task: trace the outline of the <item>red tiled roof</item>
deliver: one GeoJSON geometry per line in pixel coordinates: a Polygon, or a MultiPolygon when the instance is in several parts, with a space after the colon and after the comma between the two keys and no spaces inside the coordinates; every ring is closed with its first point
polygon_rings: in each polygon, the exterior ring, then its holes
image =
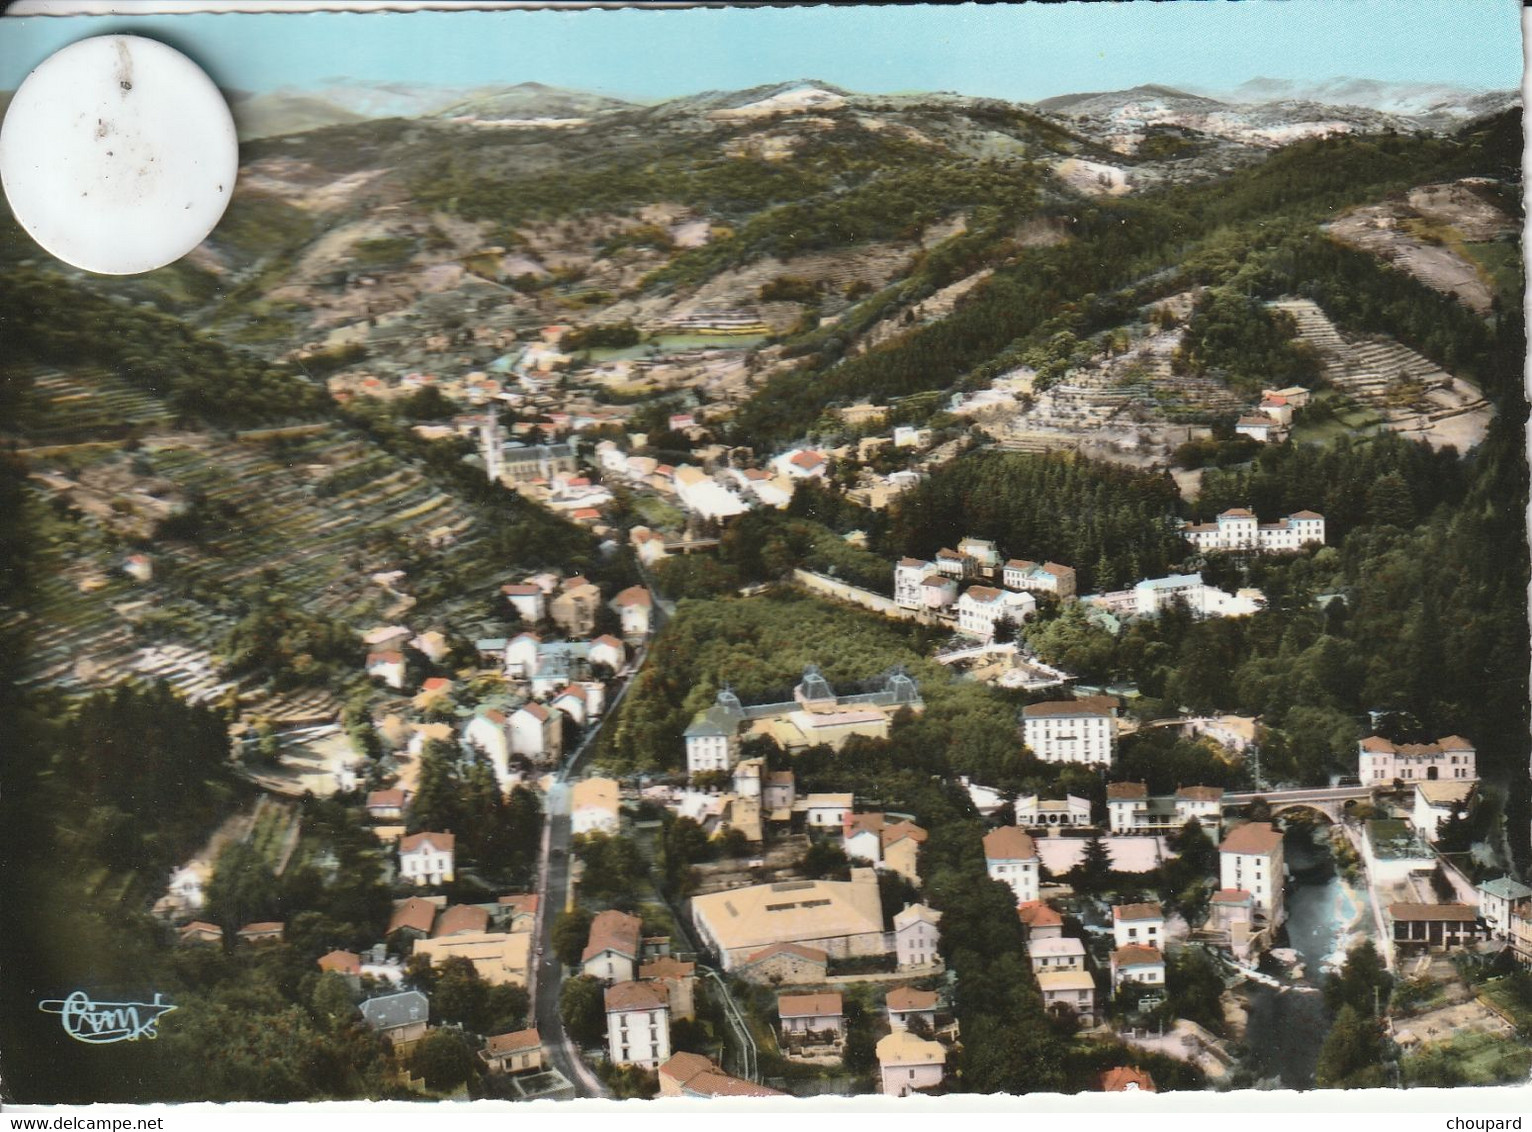
{"type": "Polygon", "coordinates": [[[359,974],[361,965],[359,955],[353,952],[338,949],[318,958],[317,963],[321,971],[327,972],[332,971],[344,974],[359,974]]]}
{"type": "Polygon", "coordinates": [[[520,710],[531,716],[536,720],[540,722],[546,722],[549,717],[548,711],[543,705],[529,701],[521,706],[520,710]]]}
{"type": "Polygon", "coordinates": [[[247,924],[240,928],[236,934],[240,936],[262,934],[281,933],[286,925],[282,922],[276,921],[268,922],[255,922],[247,924]]]}
{"type": "Polygon", "coordinates": [[[433,938],[448,936],[464,932],[483,932],[488,928],[489,914],[487,910],[473,905],[451,905],[443,911],[432,934],[433,938]]]}
{"type": "Polygon", "coordinates": [[[696,963],[683,961],[667,956],[642,964],[639,969],[639,979],[679,979],[695,976],[696,963]]]}
{"type": "Polygon", "coordinates": [[[888,993],[886,1003],[889,1009],[893,1011],[926,1010],[934,1008],[938,1000],[937,992],[919,990],[909,987],[898,987],[888,993]]]}
{"type": "Polygon", "coordinates": [[[652,599],[649,591],[642,586],[632,586],[618,593],[612,600],[612,604],[618,606],[629,606],[652,607],[652,599]]]}
{"type": "Polygon", "coordinates": [[[885,826],[881,832],[881,844],[886,848],[895,844],[899,841],[908,838],[923,844],[928,838],[927,831],[911,822],[907,821],[902,821],[892,825],[885,826]]]}
{"type": "Polygon", "coordinates": [[[531,583],[502,584],[501,592],[508,596],[533,596],[542,594],[541,586],[531,583]]]}
{"type": "Polygon", "coordinates": [[[668,995],[663,984],[631,981],[617,984],[606,989],[604,996],[605,1008],[608,1013],[623,1011],[664,1009],[668,1006],[668,995]]]}
{"type": "Polygon", "coordinates": [[[587,944],[582,955],[582,963],[608,950],[635,960],[639,957],[642,922],[640,918],[611,908],[597,914],[593,919],[590,927],[587,944]]]}
{"type": "Polygon", "coordinates": [[[1112,907],[1114,922],[1149,920],[1164,920],[1164,914],[1160,904],[1153,902],[1143,902],[1112,907]]]}
{"type": "Polygon", "coordinates": [[[404,790],[399,787],[371,792],[367,795],[366,808],[399,808],[404,805],[406,796],[404,790]]]}
{"type": "Polygon", "coordinates": [[[532,1028],[519,1031],[490,1036],[486,1043],[487,1052],[493,1055],[507,1054],[540,1047],[542,1043],[537,1029],[532,1028]]]}
{"type": "Polygon", "coordinates": [[[1269,854],[1281,844],[1283,835],[1268,822],[1251,822],[1233,829],[1226,837],[1220,846],[1220,851],[1241,854],[1269,854]]]}
{"type": "Polygon", "coordinates": [[[407,928],[425,933],[429,933],[435,920],[437,906],[424,898],[413,897],[396,904],[385,934],[391,934],[398,930],[407,928]]]}
{"type": "Polygon", "coordinates": [[[1159,948],[1135,944],[1129,944],[1115,950],[1112,954],[1113,960],[1117,966],[1163,964],[1163,956],[1159,948]]]}
{"type": "Polygon", "coordinates": [[[1440,904],[1394,903],[1388,906],[1389,918],[1398,921],[1428,921],[1473,922],[1479,918],[1478,907],[1458,903],[1440,904]]]}
{"type": "Polygon", "coordinates": [[[1373,735],[1362,740],[1360,746],[1362,750],[1372,753],[1394,753],[1394,744],[1381,736],[1373,735]]]}
{"type": "Polygon", "coordinates": [[[1002,826],[985,835],[983,842],[986,860],[1025,860],[1037,858],[1037,854],[1034,842],[1030,835],[1018,827],[1012,826],[1002,826]]]}
{"type": "Polygon", "coordinates": [[[1148,795],[1146,783],[1116,782],[1107,784],[1107,791],[1106,795],[1108,800],[1133,800],[1146,799],[1148,795]]]}
{"type": "Polygon", "coordinates": [[[1218,904],[1241,904],[1250,903],[1253,898],[1250,892],[1240,889],[1220,889],[1210,897],[1211,903],[1218,904]]]}
{"type": "Polygon", "coordinates": [[[1289,516],[1289,518],[1296,519],[1324,519],[1323,515],[1310,510],[1301,510],[1289,516]]]}
{"type": "Polygon", "coordinates": [[[708,1059],[698,1054],[679,1052],[658,1068],[658,1072],[683,1088],[709,1096],[785,1096],[779,1091],[725,1074],[708,1059]]]}
{"type": "Polygon", "coordinates": [[[1029,927],[1049,927],[1062,924],[1062,918],[1059,913],[1048,905],[1040,901],[1028,901],[1018,905],[1017,911],[1021,922],[1029,927]]]}
{"type": "Polygon", "coordinates": [[[535,894],[514,894],[500,896],[497,901],[498,904],[512,909],[514,913],[525,913],[532,914],[536,912],[539,904],[539,896],[535,894]]]}
{"type": "Polygon", "coordinates": [[[402,854],[413,851],[429,840],[432,846],[442,851],[453,851],[455,844],[455,835],[451,833],[423,832],[403,837],[399,843],[399,849],[402,854]]]}
{"type": "Polygon", "coordinates": [[[848,813],[843,816],[843,836],[848,839],[853,837],[863,832],[881,833],[884,827],[884,815],[880,813],[848,813]]]}
{"type": "Polygon", "coordinates": [[[1092,697],[1074,700],[1045,702],[1027,705],[1022,709],[1025,718],[1065,717],[1081,715],[1092,715],[1096,716],[1109,715],[1115,706],[1103,697],[1092,697]]]}
{"type": "Polygon", "coordinates": [[[822,992],[813,994],[791,995],[779,995],[777,1003],[779,1017],[802,1017],[839,1016],[843,1011],[842,996],[839,992],[822,992]]]}
{"type": "Polygon", "coordinates": [[[1224,794],[1223,788],[1208,786],[1188,786],[1177,789],[1176,796],[1179,798],[1192,801],[1220,801],[1224,794]]]}
{"type": "Polygon", "coordinates": [[[823,950],[789,942],[773,944],[749,956],[746,962],[751,965],[779,954],[790,954],[814,963],[827,964],[829,954],[823,950]]]}
{"type": "Polygon", "coordinates": [[[1131,1091],[1140,1091],[1155,1092],[1156,1088],[1152,1077],[1147,1071],[1129,1066],[1121,1066],[1104,1071],[1100,1076],[1101,1089],[1108,1092],[1131,1091]]]}

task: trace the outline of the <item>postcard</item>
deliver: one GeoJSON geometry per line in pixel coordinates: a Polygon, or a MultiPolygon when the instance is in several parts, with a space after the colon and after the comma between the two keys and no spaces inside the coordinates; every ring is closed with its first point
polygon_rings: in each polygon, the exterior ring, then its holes
{"type": "MultiPolygon", "coordinates": [[[[1525,1085],[1532,1065],[1532,894],[1521,54],[1514,2],[1239,3],[14,14],[0,21],[0,84],[14,144],[54,53],[100,36],[118,112],[152,104],[161,44],[207,74],[208,122],[233,121],[227,177],[210,141],[158,184],[186,190],[191,237],[152,271],[72,261],[32,220],[40,200],[106,251],[144,233],[80,194],[29,194],[12,163],[0,233],[0,631],[8,732],[0,775],[0,1089],[16,1104],[742,1099],[814,1107],[853,1097],[1105,1101],[1104,1094],[1388,1091],[1525,1085]]],[[[135,143],[112,113],[78,115],[29,142],[37,168],[135,143]]]]}

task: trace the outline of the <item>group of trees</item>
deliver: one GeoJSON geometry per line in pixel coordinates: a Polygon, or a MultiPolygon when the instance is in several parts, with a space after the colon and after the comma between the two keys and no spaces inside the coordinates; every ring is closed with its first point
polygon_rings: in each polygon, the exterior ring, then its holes
{"type": "Polygon", "coordinates": [[[535,869],[542,829],[542,808],[536,793],[519,785],[508,793],[502,791],[493,765],[480,751],[466,756],[450,743],[432,739],[422,749],[417,790],[409,808],[409,832],[432,831],[454,833],[460,860],[472,864],[485,879],[515,885],[527,883],[535,869]]]}
{"type": "Polygon", "coordinates": [[[1393,981],[1374,945],[1367,940],[1351,949],[1341,971],[1330,979],[1324,988],[1326,1005],[1335,1017],[1321,1049],[1316,1072],[1316,1083],[1323,1088],[1380,1088],[1390,1083],[1384,1065],[1387,1054],[1387,1040],[1382,1023],[1382,1012],[1388,1003],[1393,981]]]}

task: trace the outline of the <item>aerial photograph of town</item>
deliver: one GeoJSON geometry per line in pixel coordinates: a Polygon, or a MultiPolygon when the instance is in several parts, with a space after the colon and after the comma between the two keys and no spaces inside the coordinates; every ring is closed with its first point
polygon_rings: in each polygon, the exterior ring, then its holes
{"type": "Polygon", "coordinates": [[[1532,845],[1520,10],[1515,0],[1290,2],[44,17],[0,18],[0,106],[52,51],[99,33],[158,37],[197,60],[225,94],[240,132],[238,181],[218,226],[189,256],[144,275],[98,276],[53,258],[0,206],[0,906],[0,1100],[22,1103],[610,1100],[1367,1090],[1525,1086],[1532,1077],[1532,845]]]}

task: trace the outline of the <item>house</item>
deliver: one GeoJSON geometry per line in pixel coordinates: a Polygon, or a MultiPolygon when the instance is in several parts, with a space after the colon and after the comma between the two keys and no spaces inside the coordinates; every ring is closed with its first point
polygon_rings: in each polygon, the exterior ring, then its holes
{"type": "Polygon", "coordinates": [[[1052,562],[1039,563],[1022,559],[1011,559],[1004,564],[1001,573],[1002,584],[1009,590],[1050,594],[1062,600],[1073,598],[1077,591],[1076,573],[1073,568],[1052,562]]]}
{"type": "Polygon", "coordinates": [[[408,791],[396,787],[388,789],[369,792],[366,798],[365,807],[369,817],[375,820],[397,820],[402,818],[408,803],[409,795],[408,791]]]}
{"type": "Polygon", "coordinates": [[[924,604],[923,585],[927,577],[936,573],[935,564],[926,560],[908,557],[903,557],[896,562],[894,568],[894,601],[900,608],[911,609],[921,608],[924,604]]]}
{"type": "Polygon", "coordinates": [[[405,676],[405,661],[402,653],[394,649],[376,652],[370,652],[365,659],[367,676],[381,680],[390,687],[397,690],[403,688],[405,676]]]}
{"type": "Polygon", "coordinates": [[[571,832],[576,835],[600,832],[615,834],[620,831],[619,802],[619,785],[615,780],[604,778],[588,778],[576,782],[571,791],[571,832]]]}
{"type": "Polygon", "coordinates": [[[1391,939],[1397,953],[1406,954],[1423,951],[1442,951],[1471,946],[1489,934],[1485,922],[1480,919],[1479,910],[1472,905],[1458,903],[1438,904],[1392,903],[1387,907],[1387,918],[1391,926],[1391,939]]]}
{"type": "Polygon", "coordinates": [[[940,913],[921,903],[908,905],[893,917],[893,931],[898,967],[902,969],[919,969],[941,963],[938,949],[940,913]]]}
{"type": "Polygon", "coordinates": [[[1423,840],[1434,844],[1437,840],[1443,823],[1452,816],[1455,810],[1466,817],[1477,785],[1476,780],[1465,781],[1461,780],[1431,781],[1416,781],[1414,789],[1414,804],[1410,821],[1423,840]]]}
{"type": "Polygon", "coordinates": [[[936,992],[901,986],[889,991],[886,1000],[886,1006],[891,1029],[895,1031],[908,1029],[912,1020],[924,1026],[927,1033],[935,1029],[935,1015],[939,997],[936,992]]]}
{"type": "Polygon", "coordinates": [[[538,624],[549,613],[546,597],[541,587],[533,583],[502,584],[500,591],[509,606],[516,611],[522,622],[532,626],[538,624]]]}
{"type": "Polygon", "coordinates": [[[444,677],[430,677],[423,681],[420,690],[412,700],[412,705],[416,711],[424,712],[451,706],[450,700],[453,684],[451,680],[444,677]]]}
{"type": "Polygon", "coordinates": [[[540,901],[538,894],[513,894],[500,896],[497,900],[506,930],[513,932],[531,932],[535,924],[540,901]]]}
{"type": "Polygon", "coordinates": [[[250,944],[277,943],[282,942],[285,926],[283,922],[254,922],[245,925],[236,932],[236,938],[239,942],[250,944]]]}
{"type": "Polygon", "coordinates": [[[893,431],[893,443],[896,448],[912,447],[917,448],[923,448],[931,446],[933,433],[931,429],[911,426],[896,426],[893,431]]]}
{"type": "Polygon", "coordinates": [[[1045,971],[1084,971],[1086,966],[1086,950],[1083,940],[1070,937],[1059,937],[1031,942],[1028,946],[1029,958],[1034,972],[1039,974],[1045,971]]]}
{"type": "Polygon", "coordinates": [[[1476,752],[1470,741],[1458,736],[1449,736],[1427,744],[1395,744],[1375,734],[1359,742],[1358,775],[1364,785],[1379,783],[1449,780],[1474,780],[1476,776],[1476,752]]]}
{"type": "Polygon", "coordinates": [[[525,756],[539,763],[557,762],[562,753],[563,732],[562,715],[541,704],[529,701],[523,704],[509,717],[510,747],[513,754],[525,756]]]}
{"type": "Polygon", "coordinates": [[[643,526],[636,526],[630,530],[629,539],[641,563],[650,567],[659,560],[668,556],[663,535],[643,526]]]}
{"type": "Polygon", "coordinates": [[[193,921],[181,927],[178,933],[178,943],[183,944],[212,943],[223,943],[223,930],[218,925],[203,921],[193,921]]]}
{"type": "Polygon", "coordinates": [[[663,956],[641,964],[638,971],[638,980],[657,982],[664,985],[673,1020],[691,1020],[695,1018],[695,1001],[696,963],[683,961],[667,956],[663,956]]]}
{"type": "Polygon", "coordinates": [[[774,943],[800,943],[838,959],[885,954],[887,949],[879,889],[874,869],[853,868],[850,881],[807,880],[758,885],[695,896],[692,900],[692,917],[700,944],[716,953],[723,968],[730,971],[774,943]]]}
{"type": "Polygon", "coordinates": [[[972,585],[964,592],[957,602],[958,632],[987,644],[993,639],[998,625],[1003,622],[1018,625],[1036,612],[1036,600],[1030,593],[1010,591],[982,585],[972,585]]]}
{"type": "Polygon", "coordinates": [[[560,591],[549,604],[549,618],[571,638],[588,638],[595,629],[596,617],[601,601],[600,589],[579,575],[565,580],[560,591]]]}
{"type": "Polygon", "coordinates": [[[317,959],[317,964],[322,973],[333,972],[351,978],[359,978],[361,970],[361,957],[355,952],[336,949],[317,959]]]}
{"type": "Polygon", "coordinates": [[[1251,894],[1253,911],[1256,916],[1264,916],[1268,925],[1274,929],[1284,920],[1283,896],[1285,879],[1282,833],[1267,822],[1250,822],[1232,829],[1220,845],[1220,888],[1246,891],[1251,894]]]}
{"type": "Polygon", "coordinates": [[[538,1030],[534,1028],[490,1036],[479,1055],[490,1072],[510,1074],[543,1070],[545,1065],[544,1050],[538,1030]]]}
{"type": "Polygon", "coordinates": [[[1112,697],[1088,697],[1074,700],[1050,701],[1028,705],[1023,708],[1023,738],[1027,747],[1042,761],[1057,763],[1110,764],[1114,757],[1117,726],[1117,703],[1112,697]]]}
{"type": "Polygon", "coordinates": [[[1085,828],[1091,825],[1091,806],[1088,799],[1069,795],[1063,800],[1040,800],[1036,794],[1015,799],[1014,806],[1015,825],[1027,829],[1064,828],[1085,828]]]}
{"type": "Polygon", "coordinates": [[[880,834],[882,845],[882,866],[888,870],[900,875],[918,887],[921,883],[918,867],[920,847],[927,839],[928,835],[925,830],[911,822],[903,821],[884,827],[880,834]]]}
{"type": "Polygon", "coordinates": [[[794,809],[805,814],[805,824],[812,828],[829,829],[844,826],[847,818],[851,816],[854,797],[851,793],[827,793],[823,794],[810,794],[794,803],[794,809]]]}
{"type": "Polygon", "coordinates": [[[448,905],[440,914],[431,933],[431,938],[440,938],[488,931],[490,915],[488,909],[475,905],[460,905],[448,905]]]}
{"type": "Polygon", "coordinates": [[[977,564],[973,559],[950,548],[940,548],[935,557],[935,563],[938,573],[959,581],[973,577],[977,572],[977,564]]]}
{"type": "Polygon", "coordinates": [[[880,1071],[880,1090],[884,1095],[902,1097],[914,1092],[939,1086],[943,1080],[946,1050],[940,1043],[918,1037],[907,1030],[897,1030],[880,1039],[875,1049],[880,1071]]]}
{"type": "Polygon", "coordinates": [[[396,1054],[425,1035],[429,1017],[429,1001],[424,993],[411,990],[368,999],[359,1006],[364,1022],[393,1044],[396,1054]]]}
{"type": "Polygon", "coordinates": [[[1323,545],[1325,541],[1325,520],[1323,515],[1306,510],[1296,512],[1275,523],[1261,524],[1253,512],[1245,508],[1231,508],[1219,514],[1214,522],[1201,524],[1183,523],[1179,527],[1181,535],[1201,551],[1236,550],[1264,553],[1295,551],[1309,544],[1323,545]]]}
{"type": "Polygon", "coordinates": [[[407,941],[428,937],[432,931],[440,905],[434,901],[417,897],[413,897],[402,901],[395,902],[385,934],[385,938],[399,936],[407,941]]]}
{"type": "Polygon", "coordinates": [[[1155,1092],[1156,1088],[1152,1076],[1145,1070],[1130,1066],[1120,1066],[1102,1072],[1099,1078],[1101,1092],[1155,1092]]]}
{"type": "Polygon", "coordinates": [[[739,731],[744,718],[744,711],[738,697],[726,686],[718,695],[715,704],[699,713],[691,721],[683,734],[686,752],[688,774],[693,775],[709,771],[729,771],[734,765],[739,755],[739,731]]]}
{"type": "Polygon", "coordinates": [[[638,640],[648,636],[652,630],[652,618],[653,600],[648,590],[642,586],[632,586],[618,593],[609,604],[611,609],[619,615],[623,637],[630,640],[638,640]]]}
{"type": "Polygon", "coordinates": [[[584,691],[567,686],[550,701],[549,706],[566,717],[577,727],[583,726],[586,720],[587,702],[584,691]]]}
{"type": "Polygon", "coordinates": [[[1001,555],[994,541],[966,535],[958,544],[957,553],[974,562],[975,571],[983,577],[993,579],[1001,564],[1001,555]]]}
{"type": "Polygon", "coordinates": [[[983,839],[987,870],[991,879],[1002,881],[1011,887],[1018,904],[1039,899],[1039,877],[1040,861],[1033,839],[1023,830],[1014,826],[1003,826],[989,832],[983,839]]]}
{"type": "Polygon", "coordinates": [[[401,838],[398,853],[401,879],[420,886],[450,884],[454,879],[455,837],[452,833],[423,832],[401,838]]]}
{"type": "Polygon", "coordinates": [[[1525,915],[1532,910],[1532,889],[1506,876],[1481,882],[1477,887],[1480,898],[1479,908],[1480,916],[1493,938],[1505,938],[1510,934],[1512,915],[1525,915]]]}
{"type": "Polygon", "coordinates": [[[763,808],[769,812],[790,811],[795,801],[795,776],[791,770],[767,772],[764,779],[763,796],[763,808]]]}
{"type": "Polygon", "coordinates": [[[497,708],[480,706],[464,726],[462,732],[462,740],[469,746],[483,753],[490,761],[502,786],[508,781],[510,770],[510,757],[513,752],[511,728],[505,713],[497,708]]]}
{"type": "Polygon", "coordinates": [[[793,943],[777,943],[763,948],[738,963],[733,972],[746,982],[778,984],[818,984],[826,981],[829,956],[824,950],[793,943]]]}
{"type": "Polygon", "coordinates": [[[679,1052],[658,1068],[659,1096],[666,1097],[704,1098],[741,1096],[748,1097],[787,1096],[783,1092],[726,1074],[707,1058],[694,1053],[679,1052]]]}
{"type": "Polygon", "coordinates": [[[1119,948],[1134,944],[1162,947],[1164,940],[1165,918],[1162,908],[1158,903],[1147,902],[1114,906],[1112,910],[1114,946],[1119,948]]]}
{"type": "Polygon", "coordinates": [[[762,781],[765,771],[764,759],[760,758],[743,759],[735,765],[733,773],[733,792],[743,798],[759,800],[763,793],[762,781]]]}
{"type": "Polygon", "coordinates": [[[780,474],[794,480],[813,478],[824,478],[828,471],[828,461],[823,453],[813,449],[793,449],[775,458],[772,463],[780,474]]]}
{"type": "Polygon", "coordinates": [[[1188,820],[1195,820],[1216,837],[1221,829],[1224,790],[1220,787],[1194,785],[1179,788],[1174,797],[1174,809],[1178,826],[1183,828],[1188,820]]]}
{"type": "Polygon", "coordinates": [[[626,981],[606,988],[604,996],[608,1038],[608,1055],[612,1063],[619,1065],[635,1065],[644,1069],[656,1069],[670,1058],[670,1011],[662,984],[626,981]]]}
{"type": "Polygon", "coordinates": [[[1520,910],[1513,910],[1510,917],[1509,936],[1510,948],[1516,960],[1523,966],[1532,965],[1532,908],[1524,908],[1520,910]]]}
{"type": "Polygon", "coordinates": [[[590,665],[606,667],[613,674],[620,673],[626,665],[627,657],[626,647],[622,641],[610,635],[603,635],[591,640],[588,655],[590,665]]]}
{"type": "Polygon", "coordinates": [[[609,908],[599,913],[593,918],[581,962],[583,974],[610,983],[625,983],[634,979],[640,954],[642,923],[640,918],[609,908]]]}
{"type": "Polygon", "coordinates": [[[1287,435],[1287,430],[1279,421],[1264,415],[1243,415],[1236,421],[1235,430],[1237,435],[1247,436],[1261,443],[1275,442],[1280,443],[1287,435]]]}
{"type": "Polygon", "coordinates": [[[1111,981],[1114,992],[1119,991],[1125,983],[1133,983],[1153,987],[1163,987],[1165,983],[1165,964],[1163,954],[1159,948],[1146,945],[1131,944],[1114,949],[1111,956],[1111,981]]]}
{"type": "Polygon", "coordinates": [[[828,1046],[838,1050],[844,1042],[845,1035],[842,996],[839,992],[822,992],[810,994],[779,994],[777,1000],[781,1040],[786,1053],[804,1052],[805,1048],[828,1046]]]}
{"type": "Polygon", "coordinates": [[[1018,915],[1023,927],[1024,935],[1029,943],[1062,937],[1062,917],[1055,909],[1039,900],[1033,900],[1018,904],[1018,915]]]}
{"type": "Polygon", "coordinates": [[[843,825],[842,846],[848,858],[863,861],[876,866],[882,864],[882,833],[885,822],[883,813],[845,814],[843,825]]]}
{"type": "Polygon", "coordinates": [[[1082,968],[1076,969],[1049,969],[1037,971],[1036,978],[1045,1008],[1051,1014],[1058,1016],[1074,1016],[1082,1025],[1090,1026],[1096,1022],[1095,996],[1096,990],[1094,977],[1082,968]]]}
{"type": "Polygon", "coordinates": [[[536,671],[541,641],[539,635],[533,632],[523,632],[506,642],[503,652],[504,674],[513,679],[526,679],[536,671]]]}

